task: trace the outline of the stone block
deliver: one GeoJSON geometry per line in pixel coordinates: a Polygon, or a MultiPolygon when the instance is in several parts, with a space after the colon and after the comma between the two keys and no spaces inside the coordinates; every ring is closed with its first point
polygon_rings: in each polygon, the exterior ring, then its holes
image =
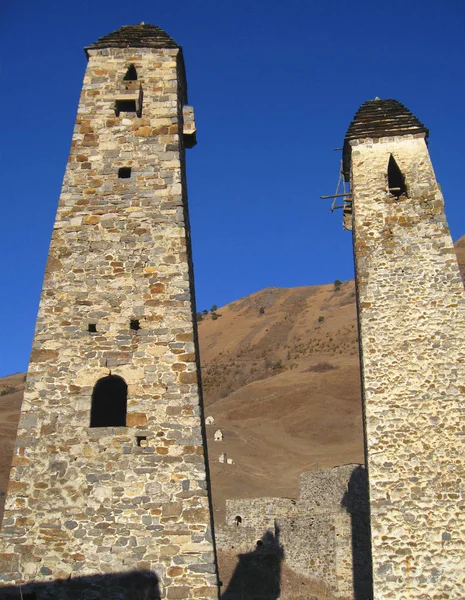
{"type": "Polygon", "coordinates": [[[32,363],[39,363],[53,361],[58,358],[58,352],[55,350],[39,349],[35,349],[31,352],[30,361],[32,363]]]}
{"type": "Polygon", "coordinates": [[[170,586],[167,591],[167,598],[171,600],[177,600],[188,599],[190,596],[190,587],[186,586],[170,586]]]}
{"type": "Polygon", "coordinates": [[[141,426],[145,426],[147,423],[147,418],[146,414],[142,413],[133,413],[131,412],[127,414],[126,419],[126,423],[127,427],[141,426]]]}
{"type": "Polygon", "coordinates": [[[197,373],[192,371],[193,372],[181,372],[179,376],[179,379],[180,383],[184,384],[188,384],[197,383],[197,373]]]}

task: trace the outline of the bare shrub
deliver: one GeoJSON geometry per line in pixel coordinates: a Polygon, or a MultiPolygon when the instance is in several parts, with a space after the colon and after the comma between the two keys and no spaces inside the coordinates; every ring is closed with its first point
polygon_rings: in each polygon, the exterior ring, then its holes
{"type": "Polygon", "coordinates": [[[337,367],[332,364],[328,362],[322,362],[311,365],[306,369],[301,372],[315,372],[320,373],[325,372],[336,369],[337,367]]]}

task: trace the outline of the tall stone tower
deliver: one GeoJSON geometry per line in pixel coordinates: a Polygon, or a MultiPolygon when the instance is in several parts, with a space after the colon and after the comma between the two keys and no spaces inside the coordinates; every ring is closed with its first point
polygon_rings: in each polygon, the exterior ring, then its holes
{"type": "Polygon", "coordinates": [[[182,49],[160,28],[143,24],[119,29],[86,48],[88,62],[46,270],[3,522],[0,566],[3,595],[17,592],[19,583],[24,598],[157,598],[165,593],[168,599],[217,597],[217,584],[201,405],[198,384],[199,370],[194,312],[193,282],[185,174],[184,149],[196,143],[192,108],[186,106],[187,94],[182,49]]]}
{"type": "Polygon", "coordinates": [[[455,600],[465,597],[465,401],[465,297],[456,256],[444,213],[443,197],[433,171],[426,143],[428,131],[409,110],[397,101],[376,99],[361,106],[348,130],[344,146],[344,171],[351,184],[355,259],[358,302],[367,461],[369,478],[374,589],[375,600],[393,600],[437,598],[455,600]]]}

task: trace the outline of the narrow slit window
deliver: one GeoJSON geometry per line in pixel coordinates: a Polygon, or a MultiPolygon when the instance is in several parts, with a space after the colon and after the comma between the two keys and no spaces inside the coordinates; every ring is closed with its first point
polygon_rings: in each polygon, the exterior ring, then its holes
{"type": "Polygon", "coordinates": [[[96,333],[97,331],[97,329],[96,324],[92,323],[93,324],[88,324],[88,332],[91,333],[96,333]]]}
{"type": "Polygon", "coordinates": [[[92,395],[90,427],[99,427],[126,426],[127,402],[127,385],[123,378],[116,375],[109,375],[98,380],[94,387],[92,395]]]}
{"type": "Polygon", "coordinates": [[[119,116],[121,112],[130,113],[136,113],[137,109],[136,100],[132,99],[125,100],[115,100],[115,116],[119,116]]]}
{"type": "Polygon", "coordinates": [[[140,324],[139,320],[135,319],[132,319],[130,322],[130,329],[136,331],[140,329],[140,324]]]}
{"type": "Polygon", "coordinates": [[[124,81],[134,81],[138,79],[137,72],[136,68],[132,63],[127,70],[127,71],[124,77],[124,81]]]}
{"type": "Polygon", "coordinates": [[[389,193],[394,196],[398,198],[401,196],[407,196],[407,191],[404,177],[393,156],[390,155],[388,167],[388,181],[389,193]]]}
{"type": "Polygon", "coordinates": [[[123,178],[121,179],[130,178],[131,176],[131,167],[120,167],[118,171],[118,178],[123,178]]]}

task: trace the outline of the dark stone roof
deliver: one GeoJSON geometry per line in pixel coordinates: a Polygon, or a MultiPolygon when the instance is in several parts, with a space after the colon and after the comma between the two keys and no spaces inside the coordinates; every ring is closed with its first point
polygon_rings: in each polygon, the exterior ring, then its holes
{"type": "Polygon", "coordinates": [[[100,38],[93,44],[85,48],[86,54],[89,49],[112,48],[142,47],[153,48],[181,48],[167,33],[157,26],[141,23],[143,24],[124,26],[119,29],[100,38]]]}
{"type": "Polygon", "coordinates": [[[381,100],[377,98],[366,102],[359,108],[347,131],[344,142],[343,155],[343,172],[347,181],[350,175],[350,158],[351,150],[349,142],[356,139],[389,137],[423,133],[427,139],[429,133],[428,129],[401,103],[393,99],[381,100]]]}

